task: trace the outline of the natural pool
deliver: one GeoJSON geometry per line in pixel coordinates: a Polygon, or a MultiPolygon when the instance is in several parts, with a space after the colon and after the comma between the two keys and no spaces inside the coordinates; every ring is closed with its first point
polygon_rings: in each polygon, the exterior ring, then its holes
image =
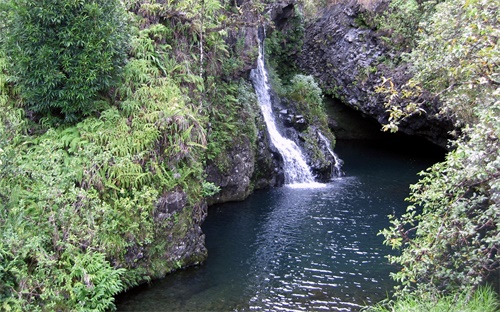
{"type": "Polygon", "coordinates": [[[389,225],[386,215],[401,212],[407,207],[404,199],[408,194],[408,186],[418,180],[417,173],[440,159],[442,153],[427,145],[405,144],[401,140],[383,144],[379,141],[347,141],[338,143],[336,151],[345,162],[344,169],[346,176],[334,180],[323,188],[297,189],[287,187],[257,192],[244,202],[230,203],[211,207],[203,227],[210,256],[204,265],[178,272],[121,296],[118,302],[118,311],[357,311],[364,305],[386,298],[393,285],[388,273],[397,269],[386,262],[385,255],[394,252],[382,244],[383,238],[376,234],[383,228],[389,225]]]}

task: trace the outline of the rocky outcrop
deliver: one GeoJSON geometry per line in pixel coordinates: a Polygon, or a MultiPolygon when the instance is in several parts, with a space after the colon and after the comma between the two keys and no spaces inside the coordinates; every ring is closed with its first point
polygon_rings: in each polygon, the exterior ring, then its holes
{"type": "Polygon", "coordinates": [[[228,147],[224,153],[223,158],[218,160],[217,162],[209,161],[206,169],[207,181],[211,182],[220,187],[220,192],[207,199],[209,205],[233,201],[241,201],[245,199],[256,189],[279,186],[283,185],[284,181],[284,176],[280,157],[278,153],[272,150],[269,143],[267,133],[263,124],[260,124],[260,129],[256,141],[252,142],[249,137],[242,133],[238,139],[233,141],[233,145],[228,147]]]}
{"type": "Polygon", "coordinates": [[[199,264],[206,260],[207,254],[207,250],[205,246],[205,236],[202,231],[201,226],[207,214],[207,205],[205,200],[191,206],[188,202],[186,194],[182,191],[178,190],[166,194],[158,200],[155,211],[155,219],[168,217],[170,223],[168,227],[169,232],[160,230],[158,236],[164,238],[165,233],[167,236],[167,243],[163,253],[164,261],[168,264],[168,268],[179,268],[199,264]]]}
{"type": "Polygon", "coordinates": [[[256,153],[256,169],[252,178],[255,189],[262,189],[270,187],[278,187],[283,185],[285,181],[285,177],[283,169],[283,160],[279,152],[275,148],[271,146],[267,130],[264,125],[263,117],[259,117],[260,123],[257,142],[256,153]]]}
{"type": "MultiPolygon", "coordinates": [[[[132,237],[130,241],[131,245],[127,249],[125,260],[127,268],[146,272],[152,278],[161,278],[174,270],[189,266],[200,264],[207,258],[207,250],[205,246],[205,236],[202,231],[201,226],[207,214],[207,203],[203,200],[196,204],[189,203],[187,194],[179,188],[161,195],[156,202],[153,212],[155,227],[148,229],[154,233],[149,244],[133,244],[132,237]],[[161,249],[156,246],[163,246],[161,249]]],[[[144,279],[137,282],[146,282],[144,279]]]]}
{"type": "MultiPolygon", "coordinates": [[[[375,87],[381,83],[381,77],[393,77],[395,82],[399,84],[404,84],[411,78],[404,65],[397,68],[391,68],[385,65],[383,60],[394,58],[396,52],[392,51],[385,43],[381,41],[377,32],[363,25],[361,14],[366,10],[354,1],[350,1],[329,7],[322,13],[321,17],[306,27],[304,42],[302,52],[298,57],[297,63],[301,70],[314,76],[326,92],[337,98],[341,99],[343,103],[375,119],[381,124],[386,124],[389,116],[384,105],[384,97],[374,91],[375,87]]],[[[452,123],[437,116],[438,103],[433,103],[426,114],[413,116],[400,124],[399,130],[407,134],[421,136],[441,146],[445,146],[448,139],[448,133],[452,128],[452,123]]]]}
{"type": "Polygon", "coordinates": [[[281,99],[281,107],[287,107],[280,109],[277,120],[282,123],[283,131],[285,137],[295,142],[301,149],[307,160],[307,163],[316,179],[321,182],[328,182],[333,178],[341,175],[341,160],[334,155],[332,148],[332,142],[336,139],[330,131],[321,131],[318,125],[313,124],[304,116],[296,113],[293,109],[294,105],[287,100],[281,99]]]}
{"type": "Polygon", "coordinates": [[[223,168],[218,164],[210,161],[206,169],[207,180],[220,187],[221,191],[209,199],[209,204],[219,203],[223,202],[244,200],[252,191],[251,180],[255,167],[255,154],[247,136],[230,147],[225,151],[226,157],[226,163],[223,168]]]}
{"type": "MultiPolygon", "coordinates": [[[[266,128],[257,103],[245,106],[244,111],[251,108],[252,112],[243,111],[239,114],[243,116],[252,115],[257,116],[254,121],[257,131],[257,138],[253,138],[246,133],[240,133],[224,151],[217,158],[207,162],[206,170],[207,180],[220,187],[220,192],[207,200],[209,205],[231,201],[238,201],[246,199],[254,190],[268,187],[281,186],[284,182],[283,166],[281,156],[271,145],[266,128]]],[[[281,127],[285,136],[292,140],[301,147],[315,176],[322,181],[329,181],[340,165],[331,152],[331,143],[336,139],[325,129],[323,138],[319,137],[321,133],[316,125],[295,110],[296,105],[273,94],[272,97],[277,121],[281,121],[281,127]]],[[[228,41],[233,47],[233,52],[239,53],[237,49],[243,48],[240,59],[244,65],[237,77],[255,67],[256,53],[258,46],[258,27],[247,26],[235,32],[231,32],[228,41]],[[239,47],[235,44],[238,37],[241,41],[239,47]],[[247,51],[254,51],[252,55],[247,51]]],[[[296,16],[295,0],[275,2],[269,6],[268,12],[274,27],[269,27],[268,32],[290,30],[287,24],[288,20],[296,16]]],[[[243,11],[248,3],[240,1],[238,5],[243,11]]],[[[249,15],[249,21],[255,21],[255,16],[249,15]]]]}

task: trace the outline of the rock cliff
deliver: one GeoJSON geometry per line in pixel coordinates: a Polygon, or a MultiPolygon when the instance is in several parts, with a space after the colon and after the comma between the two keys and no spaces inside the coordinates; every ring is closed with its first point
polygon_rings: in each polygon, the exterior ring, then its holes
{"type": "MultiPolygon", "coordinates": [[[[386,124],[389,116],[384,105],[384,96],[375,92],[375,87],[380,84],[382,77],[393,77],[396,84],[404,84],[411,78],[405,65],[394,67],[386,65],[386,61],[396,57],[398,52],[393,50],[389,45],[382,41],[378,32],[366,26],[363,22],[363,14],[367,11],[355,1],[350,1],[331,6],[323,11],[320,17],[306,26],[304,41],[301,53],[297,56],[298,67],[303,71],[314,76],[325,92],[340,100],[345,104],[375,119],[381,124],[386,124]]],[[[399,130],[406,134],[421,136],[441,146],[446,146],[449,131],[453,128],[451,122],[441,118],[436,115],[439,103],[432,102],[426,114],[411,117],[400,124],[399,130]]]]}

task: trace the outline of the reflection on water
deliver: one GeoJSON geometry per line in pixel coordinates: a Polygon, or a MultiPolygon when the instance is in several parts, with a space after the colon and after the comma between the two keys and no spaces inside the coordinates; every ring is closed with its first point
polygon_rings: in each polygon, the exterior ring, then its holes
{"type": "Polygon", "coordinates": [[[388,225],[386,215],[405,208],[404,198],[408,195],[408,185],[417,180],[416,173],[430,165],[436,158],[424,154],[392,152],[361,144],[338,145],[337,152],[345,162],[346,177],[340,178],[322,188],[306,189],[282,188],[258,192],[244,202],[220,205],[209,208],[209,214],[203,228],[206,235],[209,257],[205,265],[175,273],[149,287],[144,287],[126,294],[119,299],[118,311],[316,311],[320,310],[339,311],[355,311],[364,305],[385,298],[393,285],[388,273],[396,269],[388,264],[385,257],[392,250],[382,245],[383,239],[376,233],[388,225]]]}

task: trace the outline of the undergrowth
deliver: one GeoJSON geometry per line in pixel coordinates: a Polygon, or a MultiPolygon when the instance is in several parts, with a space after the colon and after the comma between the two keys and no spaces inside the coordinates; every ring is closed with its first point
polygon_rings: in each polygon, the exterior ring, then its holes
{"type": "Polygon", "coordinates": [[[399,298],[396,300],[387,300],[372,307],[367,307],[362,311],[371,312],[438,312],[453,311],[476,312],[496,312],[500,307],[500,302],[495,291],[489,287],[483,287],[473,292],[469,291],[450,295],[441,295],[437,294],[433,295],[428,294],[420,295],[414,294],[399,298]]]}
{"type": "Polygon", "coordinates": [[[98,116],[89,117],[74,125],[56,126],[52,123],[32,124],[19,104],[21,100],[14,84],[8,83],[5,57],[0,51],[0,196],[2,204],[0,211],[1,242],[0,247],[0,310],[46,311],[53,310],[103,311],[113,309],[113,296],[127,288],[152,277],[158,277],[185,264],[182,259],[168,260],[167,251],[170,245],[182,239],[193,224],[193,209],[202,201],[202,197],[214,191],[213,186],[204,182],[203,163],[207,143],[204,125],[205,119],[190,96],[202,89],[198,76],[192,74],[187,63],[171,62],[172,29],[161,24],[141,25],[135,29],[129,58],[110,102],[98,116]],[[186,193],[187,205],[182,211],[174,212],[166,219],[156,218],[157,200],[170,192],[186,193]],[[169,232],[172,241],[165,239],[169,232]]]}

